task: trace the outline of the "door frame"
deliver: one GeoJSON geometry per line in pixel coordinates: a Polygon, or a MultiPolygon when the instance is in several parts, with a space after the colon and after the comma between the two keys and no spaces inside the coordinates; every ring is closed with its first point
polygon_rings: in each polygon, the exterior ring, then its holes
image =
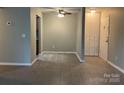
{"type": "Polygon", "coordinates": [[[41,17],[37,15],[36,15],[35,19],[36,17],[36,55],[38,56],[41,52],[41,17]]]}
{"type": "MultiPolygon", "coordinates": [[[[107,46],[107,50],[106,48],[107,51],[106,54],[106,58],[105,58],[100,54],[102,54],[101,51],[102,53],[101,48],[101,43],[103,42],[100,41],[100,45],[99,56],[106,61],[108,61],[109,49],[110,37],[110,16],[108,15],[103,18],[108,18],[108,29],[107,27],[108,31],[107,42],[108,42],[107,46]]],[[[100,34],[101,32],[102,28],[101,30],[100,28],[100,34]]],[[[101,33],[100,35],[100,39],[101,39],[101,33]]],[[[104,24],[103,25],[104,27],[104,24]]]]}

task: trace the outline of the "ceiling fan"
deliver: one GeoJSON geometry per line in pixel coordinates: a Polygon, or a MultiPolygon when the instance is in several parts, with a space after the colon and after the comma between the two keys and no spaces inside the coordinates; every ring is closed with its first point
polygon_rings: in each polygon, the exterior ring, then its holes
{"type": "Polygon", "coordinates": [[[66,15],[71,15],[72,13],[62,10],[64,9],[59,9],[58,12],[58,17],[64,17],[66,15]]]}
{"type": "Polygon", "coordinates": [[[59,9],[58,12],[60,14],[67,15],[71,15],[72,13],[62,10],[64,9],[59,9]]]}
{"type": "Polygon", "coordinates": [[[66,15],[71,15],[71,14],[76,12],[80,10],[76,8],[73,8],[69,7],[71,8],[61,7],[43,7],[45,8],[41,8],[45,11],[52,12],[56,12],[58,15],[58,17],[64,17],[66,15]]]}

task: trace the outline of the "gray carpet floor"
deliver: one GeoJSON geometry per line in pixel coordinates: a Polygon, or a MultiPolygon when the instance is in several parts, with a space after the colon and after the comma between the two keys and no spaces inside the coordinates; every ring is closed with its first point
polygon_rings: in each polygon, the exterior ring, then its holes
{"type": "Polygon", "coordinates": [[[75,55],[71,54],[45,54],[41,57],[38,58],[40,59],[31,66],[0,66],[0,84],[3,85],[82,85],[86,84],[95,85],[115,85],[124,84],[124,75],[120,72],[111,66],[99,57],[87,57],[85,58],[86,62],[84,63],[80,63],[75,55]]]}

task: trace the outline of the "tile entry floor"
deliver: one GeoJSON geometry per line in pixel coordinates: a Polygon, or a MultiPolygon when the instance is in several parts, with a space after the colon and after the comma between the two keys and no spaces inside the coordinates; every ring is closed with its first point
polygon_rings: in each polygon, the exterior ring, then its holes
{"type": "Polygon", "coordinates": [[[38,58],[40,59],[31,66],[0,66],[0,84],[3,85],[33,85],[31,84],[38,85],[79,85],[89,84],[91,85],[102,84],[106,85],[111,84],[117,85],[115,84],[124,84],[124,74],[123,74],[111,66],[106,62],[100,58],[98,57],[87,57],[85,58],[86,62],[84,63],[80,63],[75,55],[71,54],[52,54],[48,53],[50,54],[45,54],[41,57],[38,58]]]}

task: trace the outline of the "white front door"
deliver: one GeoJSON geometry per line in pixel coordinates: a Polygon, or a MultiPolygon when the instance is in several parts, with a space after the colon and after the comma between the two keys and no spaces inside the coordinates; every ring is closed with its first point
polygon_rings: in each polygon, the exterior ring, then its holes
{"type": "Polygon", "coordinates": [[[100,57],[107,61],[108,57],[108,51],[109,37],[109,16],[106,16],[102,18],[101,25],[100,39],[100,57]]]}
{"type": "Polygon", "coordinates": [[[85,55],[92,56],[98,56],[99,52],[99,37],[100,23],[100,14],[98,13],[86,13],[85,22],[85,55]]]}

